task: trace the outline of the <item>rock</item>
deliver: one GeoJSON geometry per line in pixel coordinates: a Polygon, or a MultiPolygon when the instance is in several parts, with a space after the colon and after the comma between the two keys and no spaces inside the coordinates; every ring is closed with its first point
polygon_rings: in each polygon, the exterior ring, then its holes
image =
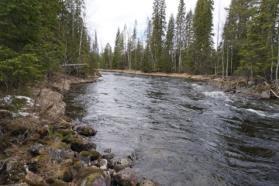
{"type": "Polygon", "coordinates": [[[157,186],[160,185],[150,180],[145,179],[139,183],[139,186],[157,186]]]}
{"type": "Polygon", "coordinates": [[[92,167],[93,168],[89,168],[80,170],[78,177],[77,175],[78,178],[79,179],[74,182],[78,185],[91,186],[110,186],[111,184],[111,179],[110,175],[103,171],[99,169],[92,167]]]}
{"type": "Polygon", "coordinates": [[[32,145],[28,151],[31,155],[31,156],[35,157],[36,156],[41,155],[44,148],[44,145],[40,144],[37,143],[37,144],[32,145]]]}
{"type": "Polygon", "coordinates": [[[0,120],[5,119],[12,119],[13,117],[13,115],[10,111],[6,110],[0,110],[0,120]]]}
{"type": "Polygon", "coordinates": [[[71,168],[67,168],[64,172],[63,174],[63,178],[62,178],[64,182],[72,182],[74,177],[73,172],[71,168]]]}
{"type": "Polygon", "coordinates": [[[261,98],[264,99],[270,99],[271,97],[270,91],[263,91],[261,94],[261,98]]]}
{"type": "Polygon", "coordinates": [[[25,175],[25,171],[24,164],[18,160],[14,159],[13,160],[7,161],[6,166],[6,170],[5,170],[8,175],[8,179],[12,182],[16,182],[16,183],[23,179],[25,175]]]}
{"type": "Polygon", "coordinates": [[[78,134],[88,137],[93,136],[95,136],[97,132],[93,128],[85,126],[80,126],[82,127],[78,127],[76,130],[78,134]]]}
{"type": "Polygon", "coordinates": [[[121,159],[117,161],[114,163],[114,169],[117,171],[119,171],[132,166],[133,162],[129,159],[121,159]]]}
{"type": "Polygon", "coordinates": [[[29,185],[34,186],[46,185],[46,184],[43,178],[40,176],[31,172],[28,172],[26,176],[25,175],[25,180],[29,185]]]}
{"type": "Polygon", "coordinates": [[[74,154],[75,156],[74,152],[70,151],[70,150],[54,149],[50,149],[48,150],[48,154],[50,158],[50,159],[58,162],[61,162],[66,159],[73,158],[74,158],[74,154]]]}
{"type": "Polygon", "coordinates": [[[27,163],[27,166],[28,170],[34,173],[37,173],[39,168],[38,167],[38,163],[36,162],[31,162],[27,163]]]}
{"type": "Polygon", "coordinates": [[[69,184],[57,179],[49,178],[46,180],[46,182],[48,185],[57,186],[68,186],[69,184]]]}
{"type": "Polygon", "coordinates": [[[100,165],[100,169],[105,170],[109,169],[108,168],[108,161],[105,159],[101,159],[99,163],[100,165]]]}
{"type": "Polygon", "coordinates": [[[95,151],[83,151],[81,152],[80,153],[80,157],[83,158],[88,158],[91,160],[89,161],[94,161],[99,159],[101,156],[101,154],[99,152],[95,151]]]}
{"type": "Polygon", "coordinates": [[[108,160],[109,160],[113,159],[115,155],[112,153],[107,153],[109,154],[105,154],[101,157],[108,160]]]}
{"type": "Polygon", "coordinates": [[[96,144],[92,143],[75,142],[74,142],[71,144],[71,149],[76,152],[89,151],[93,149],[96,149],[96,144]]]}
{"type": "Polygon", "coordinates": [[[136,186],[138,181],[137,180],[136,174],[131,170],[133,169],[127,168],[123,170],[122,170],[114,175],[113,178],[116,183],[117,184],[123,186],[136,186]]]}
{"type": "Polygon", "coordinates": [[[111,153],[112,151],[110,147],[109,149],[105,149],[104,152],[105,153],[111,153]]]}
{"type": "Polygon", "coordinates": [[[64,103],[63,99],[63,95],[50,89],[45,88],[40,91],[40,94],[36,102],[37,103],[40,105],[40,112],[42,116],[46,116],[47,118],[51,118],[55,120],[60,117],[62,117],[65,113],[66,104],[64,103]]]}

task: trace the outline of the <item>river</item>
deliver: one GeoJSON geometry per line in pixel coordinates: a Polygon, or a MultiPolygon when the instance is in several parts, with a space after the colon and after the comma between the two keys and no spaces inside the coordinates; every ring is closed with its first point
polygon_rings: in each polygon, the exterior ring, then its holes
{"type": "Polygon", "coordinates": [[[124,157],[130,154],[135,154],[137,158],[133,169],[141,176],[151,178],[164,186],[211,185],[270,185],[279,185],[279,101],[267,101],[227,94],[203,82],[197,82],[176,78],[140,76],[106,72],[95,84],[74,86],[67,98],[69,115],[81,121],[91,123],[98,131],[97,135],[92,139],[97,145],[100,151],[110,148],[117,157],[124,157]]]}

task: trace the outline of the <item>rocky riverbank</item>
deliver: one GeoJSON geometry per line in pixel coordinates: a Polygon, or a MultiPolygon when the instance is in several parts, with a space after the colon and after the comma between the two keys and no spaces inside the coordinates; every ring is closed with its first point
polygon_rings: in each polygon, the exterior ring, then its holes
{"type": "Polygon", "coordinates": [[[274,84],[269,84],[263,80],[254,81],[250,81],[245,78],[241,77],[235,77],[223,78],[219,76],[209,75],[193,75],[185,73],[163,73],[159,72],[149,73],[145,73],[140,71],[128,70],[101,70],[99,71],[110,72],[124,73],[128,74],[143,75],[158,77],[165,77],[182,78],[191,80],[196,81],[203,81],[207,82],[211,85],[230,93],[236,93],[245,96],[249,96],[260,99],[268,99],[279,98],[279,87],[274,84]]]}
{"type": "Polygon", "coordinates": [[[141,181],[131,169],[135,159],[132,155],[122,159],[114,159],[114,155],[109,148],[104,152],[98,152],[94,143],[90,137],[97,135],[97,131],[90,127],[93,124],[80,123],[76,123],[65,115],[65,110],[64,93],[70,90],[71,84],[87,83],[91,83],[95,81],[96,77],[85,79],[62,75],[57,75],[53,80],[32,88],[32,93],[29,97],[9,95],[1,98],[0,105],[0,185],[8,184],[31,185],[79,185],[106,186],[113,185],[134,186],[138,185],[143,186],[152,186],[157,184],[149,180],[143,179],[141,181]]]}

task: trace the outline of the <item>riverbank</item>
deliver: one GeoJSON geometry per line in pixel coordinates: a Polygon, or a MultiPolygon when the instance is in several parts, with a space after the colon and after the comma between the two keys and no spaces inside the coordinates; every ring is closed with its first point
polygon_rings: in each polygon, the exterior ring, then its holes
{"type": "Polygon", "coordinates": [[[266,83],[268,82],[262,81],[257,82],[255,81],[250,81],[243,77],[230,77],[223,79],[222,77],[213,75],[193,75],[186,73],[167,73],[157,72],[149,73],[145,73],[141,71],[129,70],[108,70],[100,69],[101,72],[112,72],[130,74],[139,75],[143,75],[157,77],[165,77],[180,78],[187,79],[195,81],[202,81],[206,82],[215,87],[224,90],[225,92],[232,93],[236,93],[245,96],[253,97],[259,99],[270,99],[279,98],[279,90],[277,86],[266,83]]]}
{"type": "Polygon", "coordinates": [[[84,123],[77,123],[65,115],[66,104],[64,101],[64,94],[69,91],[72,84],[91,83],[95,82],[98,77],[92,77],[85,79],[59,74],[57,74],[48,82],[44,82],[39,85],[30,88],[31,95],[22,95],[18,96],[12,95],[7,95],[1,98],[0,111],[0,185],[5,184],[38,185],[114,185],[155,185],[152,181],[146,180],[139,180],[130,168],[133,165],[134,157],[130,156],[124,159],[114,160],[114,155],[109,148],[104,152],[97,152],[96,145],[92,141],[92,136],[96,135],[97,131],[95,131],[92,124],[84,123]]]}

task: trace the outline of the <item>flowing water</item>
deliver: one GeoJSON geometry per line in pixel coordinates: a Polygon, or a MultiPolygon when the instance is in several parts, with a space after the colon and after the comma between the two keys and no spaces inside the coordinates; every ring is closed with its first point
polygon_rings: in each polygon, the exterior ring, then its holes
{"type": "Polygon", "coordinates": [[[85,122],[91,123],[98,131],[97,135],[92,140],[97,144],[100,151],[109,148],[119,157],[124,157],[132,153],[136,154],[137,158],[134,169],[140,176],[150,178],[165,186],[212,185],[279,185],[279,103],[275,101],[267,101],[244,98],[237,95],[228,95],[221,91],[217,90],[203,82],[195,82],[183,79],[129,75],[114,73],[103,73],[103,77],[93,84],[74,87],[68,96],[68,111],[69,115],[85,122]]]}

